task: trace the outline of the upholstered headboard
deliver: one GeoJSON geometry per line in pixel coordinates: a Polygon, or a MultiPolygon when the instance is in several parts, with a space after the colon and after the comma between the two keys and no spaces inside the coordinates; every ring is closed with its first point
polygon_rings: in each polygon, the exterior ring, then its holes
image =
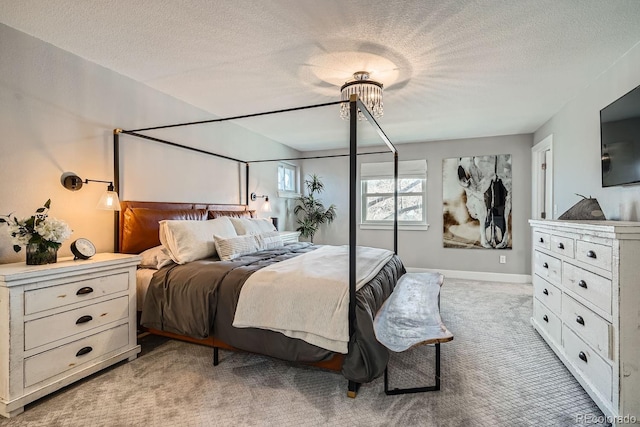
{"type": "Polygon", "coordinates": [[[255,210],[249,210],[247,205],[229,204],[185,203],[161,202],[131,201],[122,201],[119,219],[119,252],[136,254],[153,247],[160,245],[159,234],[159,221],[167,219],[198,220],[214,219],[220,216],[245,217],[255,217],[255,210]]]}

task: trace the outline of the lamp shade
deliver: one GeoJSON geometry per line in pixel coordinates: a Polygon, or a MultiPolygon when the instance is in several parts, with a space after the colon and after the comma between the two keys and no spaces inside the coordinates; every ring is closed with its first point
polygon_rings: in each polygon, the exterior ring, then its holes
{"type": "Polygon", "coordinates": [[[108,190],[103,193],[97,205],[98,209],[118,211],[121,209],[118,194],[114,191],[108,191],[108,190]]]}
{"type": "Polygon", "coordinates": [[[269,213],[271,212],[271,208],[269,199],[266,197],[265,201],[262,206],[261,209],[262,212],[269,213]]]}

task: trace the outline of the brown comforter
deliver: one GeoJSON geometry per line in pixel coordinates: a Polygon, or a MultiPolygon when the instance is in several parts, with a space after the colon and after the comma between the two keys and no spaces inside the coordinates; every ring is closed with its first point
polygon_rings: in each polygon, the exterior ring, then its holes
{"type": "MultiPolygon", "coordinates": [[[[334,353],[298,339],[289,338],[279,332],[250,328],[236,328],[232,326],[235,309],[244,282],[253,272],[272,263],[281,261],[317,248],[307,243],[293,243],[281,248],[263,251],[241,257],[232,261],[221,261],[216,258],[197,261],[182,265],[170,264],[154,274],[145,298],[141,322],[143,326],[198,338],[205,338],[211,335],[233,347],[290,361],[311,362],[329,359],[334,353]]],[[[373,319],[380,306],[391,293],[398,279],[405,271],[400,259],[394,256],[373,279],[357,292],[356,309],[356,332],[349,345],[349,351],[343,364],[342,373],[347,379],[358,382],[368,382],[382,375],[388,360],[388,350],[376,340],[373,331],[373,319]]]]}

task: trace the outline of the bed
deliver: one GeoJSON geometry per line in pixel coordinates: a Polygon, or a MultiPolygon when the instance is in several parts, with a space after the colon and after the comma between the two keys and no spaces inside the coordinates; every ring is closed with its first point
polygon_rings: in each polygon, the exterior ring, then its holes
{"type": "MultiPolygon", "coordinates": [[[[398,237],[398,152],[357,94],[351,96],[348,100],[231,117],[165,125],[129,130],[113,129],[114,189],[120,195],[121,166],[121,136],[131,137],[234,162],[244,168],[244,177],[239,180],[238,204],[164,203],[130,201],[123,203],[122,210],[114,218],[114,247],[116,252],[141,253],[158,245],[158,220],[190,220],[200,224],[213,217],[252,217],[253,213],[249,210],[250,164],[308,159],[306,157],[245,160],[157,137],[162,130],[242,120],[265,119],[270,115],[317,111],[318,117],[327,117],[318,109],[348,106],[348,121],[339,120],[335,128],[342,128],[348,123],[348,154],[312,156],[311,159],[349,156],[349,245],[336,250],[344,250],[338,259],[345,264],[342,273],[348,272],[348,291],[342,300],[348,305],[348,312],[339,323],[341,329],[348,329],[341,351],[327,351],[329,347],[300,343],[297,335],[281,338],[278,331],[256,330],[241,324],[244,329],[228,326],[237,301],[239,308],[245,307],[242,296],[258,276],[262,277],[274,267],[288,265],[298,259],[306,259],[325,250],[306,247],[286,247],[287,254],[261,254],[270,258],[292,258],[284,262],[274,263],[263,268],[254,267],[239,260],[239,267],[223,275],[248,275],[247,284],[216,285],[206,291],[208,302],[196,311],[207,313],[205,321],[200,320],[195,330],[167,321],[166,293],[159,298],[160,288],[174,287],[176,281],[167,277],[200,273],[184,273],[185,266],[160,268],[155,273],[139,273],[138,281],[142,318],[151,332],[214,346],[214,366],[218,359],[218,348],[250,351],[299,362],[307,363],[339,371],[349,380],[347,396],[355,397],[360,383],[371,381],[383,372],[388,359],[387,350],[375,340],[371,323],[377,310],[392,291],[398,278],[404,273],[404,267],[397,257],[398,237]],[[358,282],[360,249],[357,245],[357,156],[389,153],[393,155],[395,188],[393,194],[393,251],[387,262],[366,281],[358,282]],[[358,151],[359,143],[375,147],[375,141],[386,145],[386,151],[358,151]],[[152,318],[153,311],[162,313],[161,318],[152,318]],[[155,299],[156,308],[147,307],[155,299]],[[139,218],[139,213],[153,214],[139,218]],[[296,256],[296,252],[310,252],[296,256]]],[[[216,259],[199,261],[215,269],[216,259]]],[[[178,283],[175,287],[189,288],[178,283]]],[[[172,296],[168,296],[171,303],[176,299],[172,296]]]]}
{"type": "MultiPolygon", "coordinates": [[[[272,330],[233,326],[235,311],[241,291],[246,279],[254,272],[272,264],[314,251],[319,247],[301,241],[251,253],[223,262],[216,256],[179,265],[171,261],[158,269],[141,267],[138,271],[138,300],[142,326],[152,333],[193,341],[219,348],[253,352],[289,361],[307,363],[339,371],[349,380],[358,383],[368,382],[383,374],[388,358],[388,350],[376,340],[373,331],[373,319],[378,309],[391,293],[398,279],[405,271],[400,259],[394,255],[356,293],[356,331],[348,343],[348,350],[343,352],[327,349],[298,338],[293,338],[272,330]]],[[[157,247],[160,243],[158,222],[165,219],[176,220],[206,220],[225,216],[250,218],[255,214],[244,205],[232,205],[184,203],[161,203],[124,201],[120,214],[120,252],[138,254],[157,247]]],[[[345,313],[344,322],[349,322],[345,313]]]]}

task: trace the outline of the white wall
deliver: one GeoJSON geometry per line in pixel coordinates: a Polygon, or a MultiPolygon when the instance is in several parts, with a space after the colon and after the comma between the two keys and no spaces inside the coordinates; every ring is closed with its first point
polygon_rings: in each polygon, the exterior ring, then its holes
{"type": "MultiPolygon", "coordinates": [[[[425,231],[400,231],[398,253],[407,267],[526,275],[530,273],[530,230],[527,222],[531,209],[531,156],[532,134],[417,143],[397,145],[400,160],[427,159],[427,220],[430,227],[425,231]],[[494,154],[511,154],[513,165],[513,209],[512,213],[513,245],[512,250],[466,249],[443,248],[442,173],[442,161],[446,158],[494,154]],[[499,255],[507,255],[507,264],[499,264],[499,255]]],[[[316,173],[322,178],[327,190],[319,196],[327,206],[332,203],[337,205],[337,220],[332,224],[323,226],[313,240],[318,243],[348,244],[349,189],[348,184],[348,156],[329,159],[303,160],[302,171],[304,175],[316,173]]],[[[393,235],[391,230],[358,230],[358,244],[392,249],[393,235]]],[[[370,155],[359,157],[359,162],[392,161],[392,155],[370,155]]],[[[305,155],[333,154],[336,152],[313,152],[305,155]]]]}
{"type": "Polygon", "coordinates": [[[637,44],[580,94],[566,105],[546,123],[534,133],[534,139],[536,143],[553,133],[554,203],[558,208],[554,218],[560,215],[580,200],[576,193],[597,198],[600,205],[607,219],[640,221],[640,186],[613,187],[601,188],[601,165],[599,111],[615,100],[640,84],[640,44],[637,44]]]}
{"type": "MultiPolygon", "coordinates": [[[[63,245],[58,255],[69,256],[69,242],[79,237],[87,237],[95,243],[99,251],[113,251],[113,212],[96,210],[95,206],[106,185],[90,183],[75,193],[64,189],[60,183],[62,172],[73,171],[83,178],[113,180],[112,134],[114,128],[134,129],[147,126],[208,119],[211,115],[123,76],[4,25],[0,25],[0,169],[0,215],[14,213],[20,217],[29,216],[48,199],[52,200],[50,214],[67,222],[75,232],[63,245]]],[[[239,203],[239,182],[244,176],[244,168],[231,161],[205,157],[178,149],[166,149],[155,143],[122,136],[122,154],[121,188],[123,199],[138,200],[239,203]]],[[[212,125],[154,134],[163,138],[242,159],[296,157],[298,152],[230,123],[214,130],[212,125]]],[[[251,168],[250,191],[271,195],[276,195],[277,163],[266,163],[251,168]]],[[[6,229],[0,228],[0,263],[24,261],[24,251],[15,255],[6,229]]],[[[280,216],[285,209],[284,202],[273,198],[274,216],[280,216]]],[[[249,205],[253,208],[260,208],[260,200],[249,205]]]]}

